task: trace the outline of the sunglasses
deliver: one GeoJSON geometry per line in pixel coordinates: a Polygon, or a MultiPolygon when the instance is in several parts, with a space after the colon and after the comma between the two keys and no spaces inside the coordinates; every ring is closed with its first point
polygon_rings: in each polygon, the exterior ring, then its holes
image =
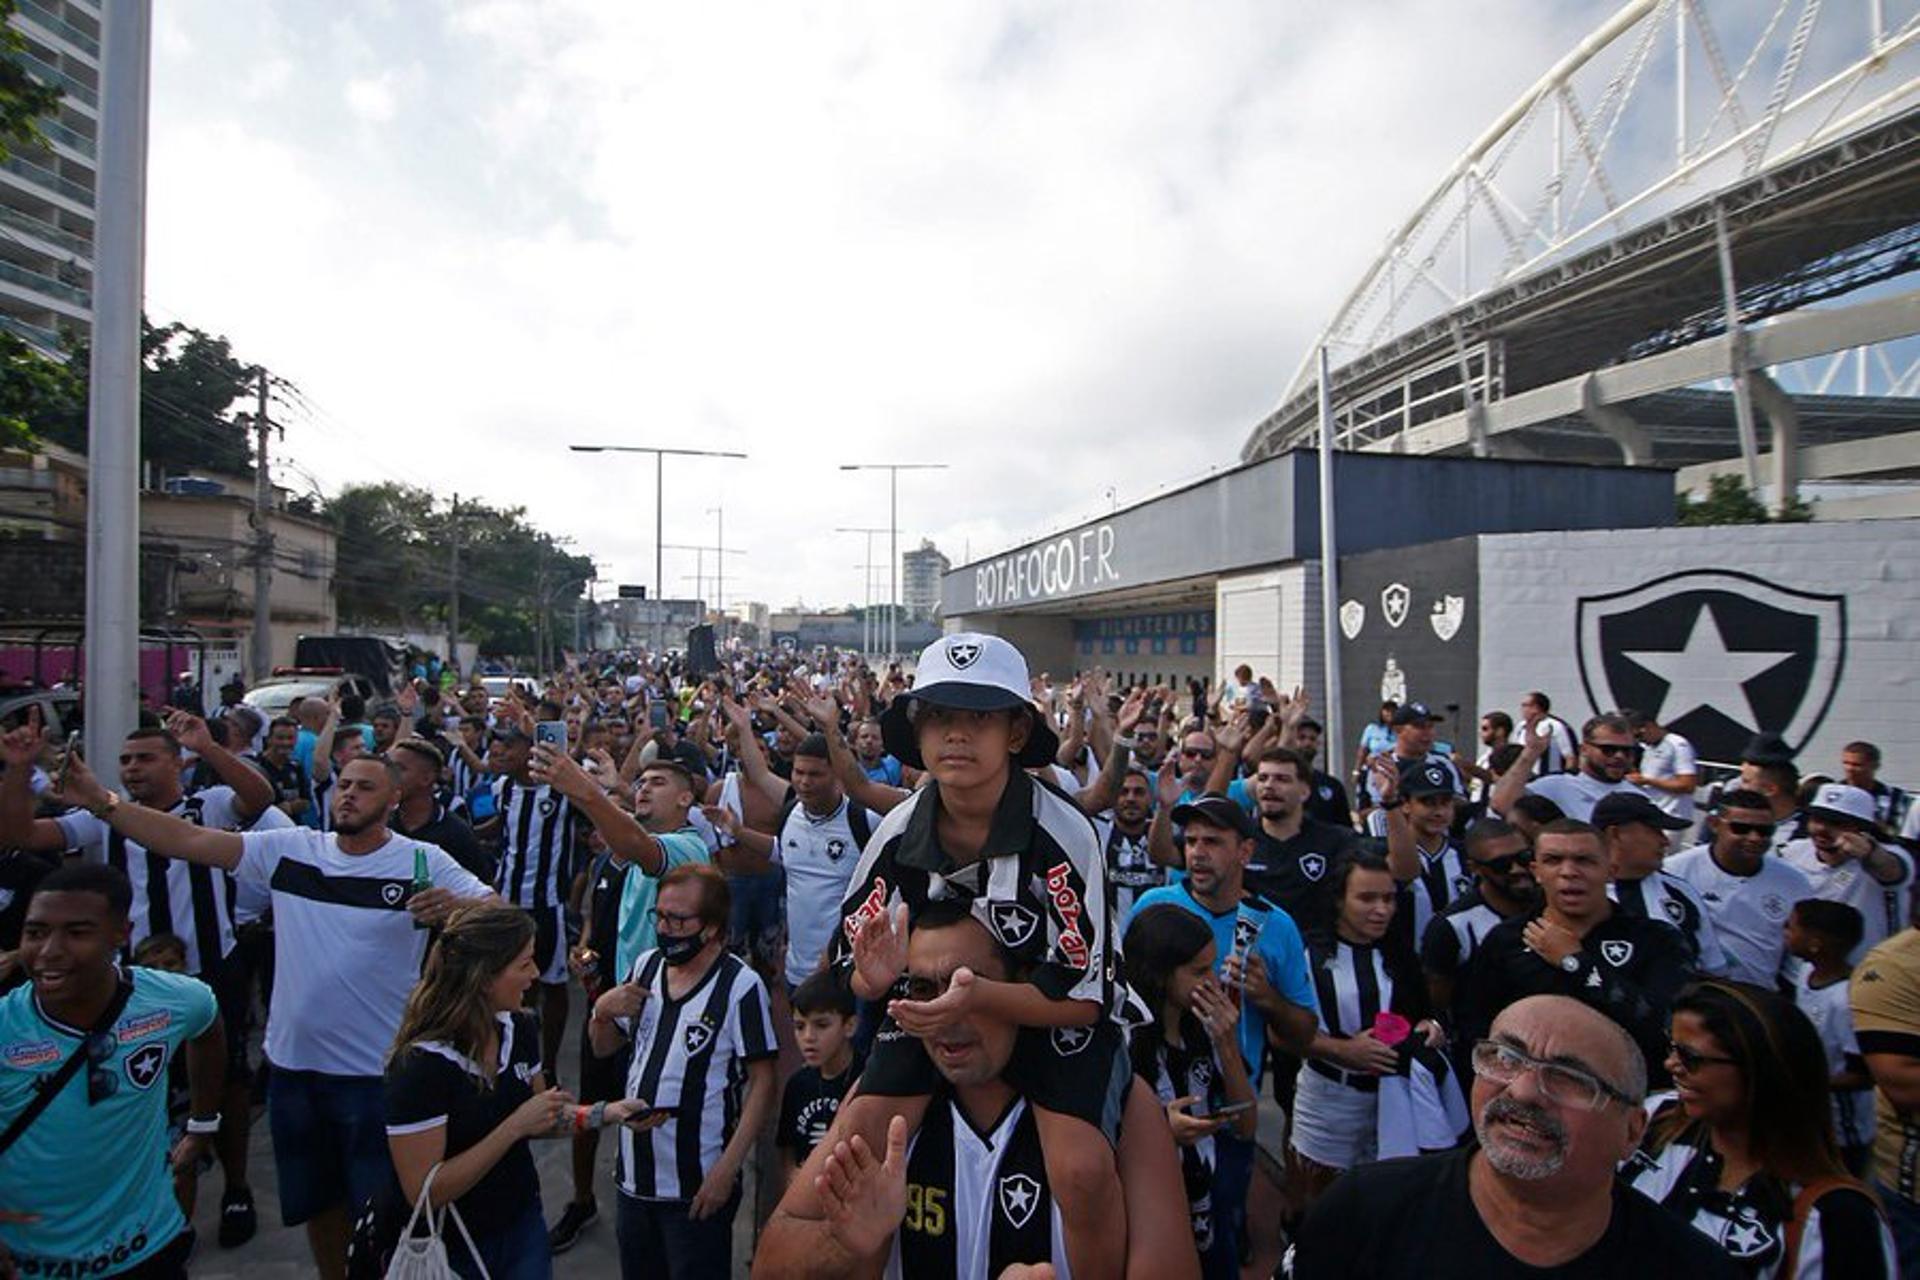
{"type": "Polygon", "coordinates": [[[94,1105],[114,1096],[118,1091],[119,1077],[109,1064],[118,1046],[117,1038],[110,1032],[93,1033],[87,1038],[85,1049],[88,1062],[87,1079],[88,1103],[94,1105]]]}
{"type": "Polygon", "coordinates": [[[1185,757],[1206,758],[1211,758],[1216,754],[1212,749],[1200,750],[1189,748],[1182,748],[1180,754],[1185,757]]]}
{"type": "Polygon", "coordinates": [[[1686,1045],[1670,1041],[1668,1057],[1679,1067],[1682,1074],[1692,1075],[1697,1072],[1704,1066],[1713,1064],[1738,1065],[1737,1060],[1730,1057],[1704,1054],[1686,1045]]]}
{"type": "Polygon", "coordinates": [[[1588,741],[1585,745],[1610,758],[1625,757],[1631,755],[1634,748],[1629,744],[1606,744],[1588,741]]]}
{"type": "Polygon", "coordinates": [[[1530,852],[1520,852],[1496,858],[1481,860],[1470,860],[1470,865],[1477,870],[1500,875],[1512,874],[1516,868],[1525,866],[1531,862],[1532,856],[1530,852]]]}
{"type": "Polygon", "coordinates": [[[1771,823],[1754,823],[1734,821],[1728,821],[1725,825],[1729,832],[1737,836],[1757,836],[1771,837],[1776,829],[1776,825],[1771,823]]]}

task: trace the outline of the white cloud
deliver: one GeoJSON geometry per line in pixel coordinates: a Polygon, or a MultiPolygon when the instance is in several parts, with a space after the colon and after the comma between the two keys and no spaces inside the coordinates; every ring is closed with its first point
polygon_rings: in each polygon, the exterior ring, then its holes
{"type": "MultiPolygon", "coordinates": [[[[1396,222],[1474,134],[1607,6],[1569,17],[1525,0],[1412,0],[1368,6],[1235,4],[1062,7],[1001,3],[640,6],[558,0],[354,7],[325,22],[288,0],[245,22],[210,0],[182,0],[186,52],[163,49],[156,69],[152,296],[297,381],[328,413],[320,424],[295,423],[288,451],[328,483],[397,476],[517,505],[606,562],[609,577],[652,582],[653,471],[648,459],[568,454],[569,440],[743,449],[751,461],[670,460],[667,541],[710,540],[716,502],[727,506],[729,598],[846,602],[862,595],[862,541],[832,528],[886,523],[885,476],[837,471],[847,461],[946,461],[950,472],[901,478],[901,544],[931,535],[956,559],[1106,508],[1109,485],[1127,502],[1230,461],[1327,315],[1396,222]],[[301,93],[241,102],[208,67],[292,58],[299,82],[345,84],[340,107],[301,93]]],[[[694,558],[668,553],[669,591],[694,558]]]]}
{"type": "Polygon", "coordinates": [[[356,116],[369,123],[385,123],[393,119],[396,109],[396,94],[390,76],[383,76],[350,80],[344,88],[344,99],[349,110],[356,116]]]}

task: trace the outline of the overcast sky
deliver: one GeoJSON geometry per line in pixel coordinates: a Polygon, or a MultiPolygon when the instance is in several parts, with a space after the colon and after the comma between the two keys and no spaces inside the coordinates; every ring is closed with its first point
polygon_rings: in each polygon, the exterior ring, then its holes
{"type": "MultiPolygon", "coordinates": [[[[840,473],[843,461],[947,462],[948,473],[901,477],[902,547],[929,536],[954,558],[979,557],[1107,508],[1232,463],[1249,428],[1274,404],[1314,334],[1387,236],[1472,137],[1614,5],[1527,0],[1374,0],[1368,3],[639,3],[634,0],[248,0],[166,0],[156,6],[147,284],[151,314],[227,334],[239,354],[296,382],[320,414],[288,412],[283,453],[331,493],[347,482],[396,479],[515,505],[598,561],[605,581],[653,581],[654,476],[650,458],[569,454],[568,442],[672,445],[745,451],[749,461],[669,460],[665,541],[712,544],[715,506],[725,506],[728,599],[837,605],[863,597],[863,540],[833,527],[886,524],[885,473],[840,473]]],[[[667,552],[668,594],[692,594],[693,552],[667,552]]]]}

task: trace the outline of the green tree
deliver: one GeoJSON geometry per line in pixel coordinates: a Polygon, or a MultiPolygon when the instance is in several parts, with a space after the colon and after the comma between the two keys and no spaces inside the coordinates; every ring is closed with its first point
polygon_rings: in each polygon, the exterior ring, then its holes
{"type": "MultiPolygon", "coordinates": [[[[157,327],[142,317],[141,459],[175,470],[203,469],[248,475],[253,469],[247,415],[234,407],[253,398],[257,367],[235,358],[229,340],[179,322],[157,327]]],[[[84,390],[75,414],[30,424],[46,439],[84,453],[87,446],[87,419],[84,389],[90,367],[90,343],[83,337],[70,336],[66,363],[84,390]]]]}
{"type": "Polygon", "coordinates": [[[46,358],[14,334],[0,330],[0,449],[36,451],[40,436],[57,425],[84,419],[85,384],[70,364],[46,358]]]}
{"type": "MultiPolygon", "coordinates": [[[[343,624],[378,629],[443,629],[446,624],[451,584],[453,523],[450,509],[420,487],[390,483],[349,486],[327,504],[326,513],[336,526],[335,596],[343,624]]],[[[496,508],[470,501],[461,503],[459,518],[461,632],[488,653],[533,654],[544,607],[548,637],[570,637],[573,605],[593,569],[589,558],[569,554],[558,542],[526,521],[524,508],[496,508]]]]}
{"type": "Polygon", "coordinates": [[[1771,515],[1755,494],[1735,475],[1718,475],[1710,479],[1707,494],[1698,500],[1683,492],[1677,499],[1677,522],[1684,526],[1807,522],[1813,518],[1809,505],[1796,499],[1777,517],[1771,515]]]}
{"type": "MultiPolygon", "coordinates": [[[[37,124],[38,119],[56,110],[62,97],[61,89],[37,81],[19,59],[28,47],[22,35],[9,25],[0,26],[0,156],[10,155],[15,148],[44,145],[45,140],[37,124]]],[[[0,23],[4,23],[16,12],[15,0],[0,0],[0,23]]]]}

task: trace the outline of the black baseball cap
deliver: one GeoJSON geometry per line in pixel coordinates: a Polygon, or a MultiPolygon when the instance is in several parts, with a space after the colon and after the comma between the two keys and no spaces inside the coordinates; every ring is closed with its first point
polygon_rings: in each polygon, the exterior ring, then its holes
{"type": "Polygon", "coordinates": [[[1391,718],[1391,725],[1396,727],[1417,722],[1433,723],[1443,721],[1444,717],[1432,712],[1425,702],[1413,701],[1400,705],[1391,718]]]}
{"type": "Polygon", "coordinates": [[[1441,794],[1454,795],[1458,793],[1453,772],[1447,765],[1433,758],[1403,761],[1399,768],[1399,786],[1402,797],[1411,797],[1441,794]]]}
{"type": "Polygon", "coordinates": [[[1662,830],[1673,831],[1685,829],[1691,824],[1660,809],[1644,794],[1631,791],[1617,791],[1604,796],[1595,803],[1589,819],[1591,825],[1602,830],[1612,827],[1637,823],[1662,830]]]}
{"type": "Polygon", "coordinates": [[[1761,765],[1786,764],[1793,761],[1797,753],[1778,733],[1762,732],[1754,735],[1742,750],[1740,762],[1761,765]]]}
{"type": "Polygon", "coordinates": [[[1188,802],[1176,805],[1169,816],[1174,824],[1183,826],[1196,820],[1218,828],[1230,830],[1243,838],[1254,838],[1255,829],[1251,815],[1239,804],[1226,795],[1218,793],[1208,793],[1188,802]]]}

